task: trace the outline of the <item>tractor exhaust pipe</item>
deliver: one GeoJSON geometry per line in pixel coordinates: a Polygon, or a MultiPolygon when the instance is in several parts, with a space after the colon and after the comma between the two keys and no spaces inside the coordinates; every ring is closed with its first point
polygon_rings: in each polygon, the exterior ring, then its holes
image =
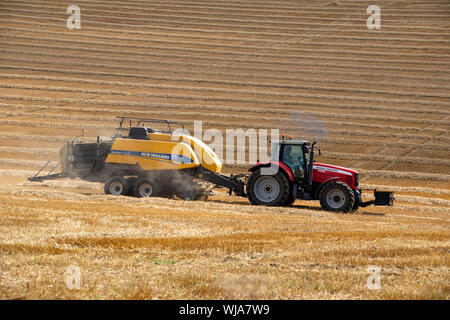
{"type": "Polygon", "coordinates": [[[312,182],[313,174],[314,156],[314,151],[315,145],[317,142],[318,141],[314,141],[311,146],[310,153],[310,158],[308,168],[307,186],[307,190],[310,191],[312,190],[312,182]]]}

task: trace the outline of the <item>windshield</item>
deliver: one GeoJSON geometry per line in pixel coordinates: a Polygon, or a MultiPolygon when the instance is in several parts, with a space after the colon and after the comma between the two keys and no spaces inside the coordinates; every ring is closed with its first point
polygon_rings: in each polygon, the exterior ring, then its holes
{"type": "Polygon", "coordinates": [[[305,175],[305,171],[306,165],[302,145],[290,145],[286,144],[281,146],[281,161],[291,169],[294,175],[294,178],[299,179],[303,179],[305,175]]]}

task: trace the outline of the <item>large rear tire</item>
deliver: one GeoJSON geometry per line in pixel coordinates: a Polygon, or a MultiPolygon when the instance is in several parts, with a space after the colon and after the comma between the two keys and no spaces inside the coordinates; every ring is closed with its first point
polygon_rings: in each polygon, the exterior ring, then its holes
{"type": "Polygon", "coordinates": [[[274,175],[262,175],[260,170],[256,170],[250,177],[247,184],[247,194],[250,201],[253,205],[278,206],[282,206],[287,203],[290,192],[290,184],[287,178],[282,172],[278,172],[274,175]]]}
{"type": "Polygon", "coordinates": [[[287,199],[285,204],[283,205],[286,206],[292,206],[296,200],[297,199],[293,198],[292,194],[292,190],[291,193],[289,195],[288,199],[287,199]]]}
{"type": "Polygon", "coordinates": [[[135,186],[134,193],[136,197],[156,197],[160,196],[161,192],[161,189],[159,185],[155,180],[148,177],[143,177],[145,178],[141,178],[136,181],[135,186]]]}
{"type": "Polygon", "coordinates": [[[351,211],[355,204],[355,196],[353,190],[346,184],[340,181],[335,181],[327,184],[322,188],[319,194],[320,204],[323,209],[329,211],[347,213],[351,211]]]}
{"type": "Polygon", "coordinates": [[[107,180],[105,184],[104,189],[105,194],[118,195],[128,195],[129,185],[127,181],[124,177],[120,176],[112,176],[107,180]]]}

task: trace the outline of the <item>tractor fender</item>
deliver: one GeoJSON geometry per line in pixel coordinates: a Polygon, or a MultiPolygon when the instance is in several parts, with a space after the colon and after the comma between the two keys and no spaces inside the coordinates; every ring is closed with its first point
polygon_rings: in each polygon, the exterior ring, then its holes
{"type": "Polygon", "coordinates": [[[292,182],[294,181],[294,177],[292,171],[288,166],[283,163],[279,161],[270,161],[272,162],[258,163],[249,169],[249,172],[253,172],[263,167],[270,167],[271,165],[275,165],[279,167],[280,171],[284,173],[287,177],[290,182],[292,182]]]}
{"type": "Polygon", "coordinates": [[[330,182],[334,180],[339,179],[339,177],[332,177],[326,180],[327,181],[322,182],[316,190],[314,194],[314,199],[317,199],[320,191],[324,185],[325,186],[328,182],[330,182]]]}
{"type": "Polygon", "coordinates": [[[262,167],[268,167],[272,164],[270,163],[258,163],[247,170],[250,172],[253,172],[257,170],[262,167]]]}

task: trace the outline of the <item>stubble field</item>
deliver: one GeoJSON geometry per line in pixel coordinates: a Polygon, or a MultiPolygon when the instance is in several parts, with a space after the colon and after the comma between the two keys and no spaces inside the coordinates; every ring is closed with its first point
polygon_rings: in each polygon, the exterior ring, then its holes
{"type": "MultiPolygon", "coordinates": [[[[0,298],[129,299],[227,298],[286,299],[312,298],[327,299],[398,299],[402,298],[449,299],[450,206],[450,2],[442,0],[380,1],[382,24],[380,30],[367,30],[367,2],[355,0],[323,1],[150,1],[5,1],[0,6],[0,298]],[[323,153],[318,161],[359,169],[363,188],[395,190],[396,199],[394,208],[367,207],[348,215],[325,212],[315,203],[297,201],[292,208],[252,207],[245,198],[230,197],[220,188],[207,202],[103,196],[103,185],[75,180],[32,183],[25,180],[49,159],[57,160],[60,146],[85,130],[85,139],[112,134],[118,115],[182,120],[191,131],[195,120],[203,120],[203,129],[285,128],[299,138],[318,139],[323,153]],[[68,30],[66,8],[73,3],[81,7],[81,30],[68,30]],[[381,289],[371,290],[366,286],[368,265],[381,267],[381,289]],[[67,267],[80,267],[82,284],[77,291],[66,286],[67,267]]],[[[244,172],[249,165],[224,166],[225,173],[244,172]]]]}

